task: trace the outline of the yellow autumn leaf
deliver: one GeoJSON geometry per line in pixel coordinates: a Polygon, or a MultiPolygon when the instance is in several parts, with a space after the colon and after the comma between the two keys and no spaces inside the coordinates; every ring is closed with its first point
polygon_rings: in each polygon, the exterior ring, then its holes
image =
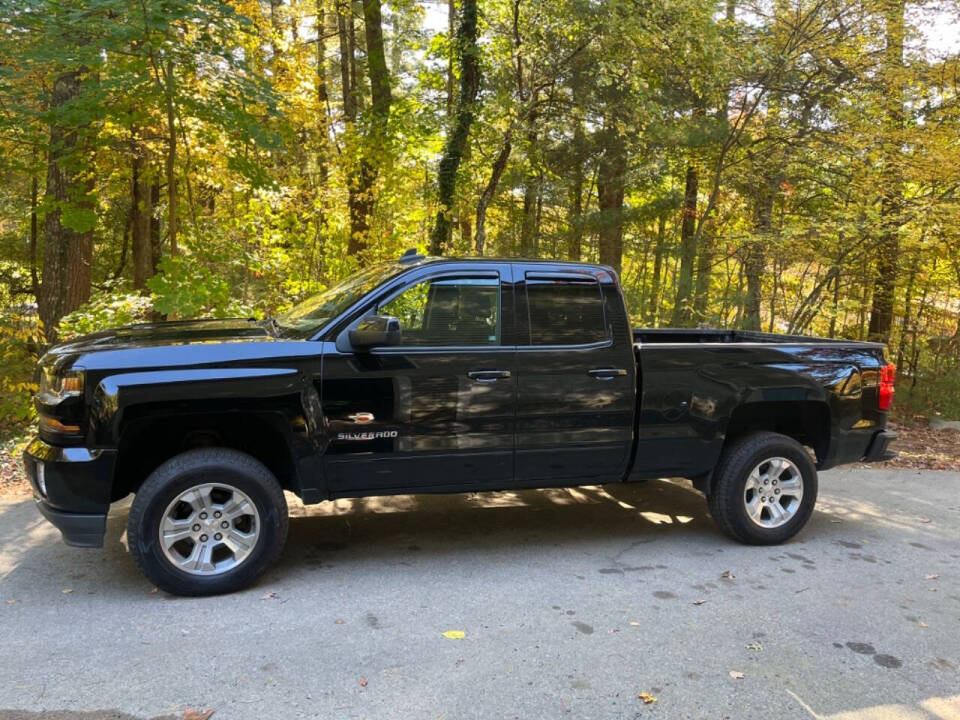
{"type": "Polygon", "coordinates": [[[443,633],[443,636],[449,639],[465,639],[465,632],[461,630],[448,630],[443,633]]]}
{"type": "Polygon", "coordinates": [[[659,700],[654,696],[646,691],[642,691],[638,696],[645,704],[649,704],[657,702],[659,700]]]}

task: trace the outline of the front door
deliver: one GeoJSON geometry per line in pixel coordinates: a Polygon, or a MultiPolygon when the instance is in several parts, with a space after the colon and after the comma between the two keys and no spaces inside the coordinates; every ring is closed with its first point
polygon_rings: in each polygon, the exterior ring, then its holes
{"type": "Polygon", "coordinates": [[[321,400],[331,439],[325,455],[326,477],[333,495],[367,494],[372,491],[484,489],[508,486],[513,478],[516,384],[512,338],[513,298],[509,266],[493,263],[472,265],[470,271],[437,271],[417,277],[378,304],[374,312],[399,318],[403,337],[400,346],[376,348],[368,352],[332,354],[324,358],[321,400]]]}

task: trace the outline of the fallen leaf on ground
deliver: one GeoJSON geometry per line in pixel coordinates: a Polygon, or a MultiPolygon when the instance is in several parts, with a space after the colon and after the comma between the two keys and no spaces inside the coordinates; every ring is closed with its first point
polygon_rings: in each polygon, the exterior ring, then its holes
{"type": "Polygon", "coordinates": [[[752,642],[744,646],[748,649],[756,651],[760,651],[764,648],[760,642],[752,642]]]}
{"type": "Polygon", "coordinates": [[[920,518],[920,522],[923,523],[930,523],[933,521],[929,518],[920,518]]]}
{"type": "Polygon", "coordinates": [[[925,622],[921,621],[918,622],[918,623],[921,628],[927,628],[928,626],[925,622]]]}
{"type": "Polygon", "coordinates": [[[730,677],[734,679],[739,680],[744,678],[744,674],[743,673],[739,671],[731,670],[729,673],[730,677]]]}
{"type": "Polygon", "coordinates": [[[646,704],[651,704],[656,702],[659,700],[654,696],[646,691],[642,691],[644,692],[639,693],[638,698],[642,700],[646,704]]]}
{"type": "Polygon", "coordinates": [[[939,574],[935,574],[931,573],[932,574],[926,574],[925,576],[925,580],[935,580],[939,578],[939,574]]]}
{"type": "Polygon", "coordinates": [[[736,577],[735,576],[732,572],[728,570],[729,571],[724,571],[721,576],[722,578],[727,579],[733,579],[736,577]]]}
{"type": "Polygon", "coordinates": [[[698,606],[706,603],[708,601],[705,599],[697,599],[692,602],[692,604],[698,606]]]}
{"type": "Polygon", "coordinates": [[[448,630],[443,633],[443,636],[449,639],[465,639],[465,632],[461,630],[448,630]]]}
{"type": "Polygon", "coordinates": [[[61,593],[65,595],[67,594],[71,594],[73,591],[72,589],[68,588],[61,590],[61,593]]]}
{"type": "Polygon", "coordinates": [[[629,621],[629,625],[634,626],[640,626],[641,623],[640,623],[636,621],[629,621]]]}
{"type": "Polygon", "coordinates": [[[362,687],[366,687],[368,683],[367,679],[365,677],[361,677],[359,680],[359,685],[362,687]]]}
{"type": "Polygon", "coordinates": [[[17,601],[14,599],[9,599],[6,601],[8,605],[12,605],[16,603],[17,601]]]}
{"type": "Polygon", "coordinates": [[[335,622],[335,624],[339,624],[341,625],[345,623],[346,622],[342,619],[336,619],[335,622]]]}
{"type": "Polygon", "coordinates": [[[184,711],[182,720],[208,720],[213,715],[215,711],[211,709],[201,711],[197,710],[188,709],[184,711]]]}
{"type": "Polygon", "coordinates": [[[272,599],[277,597],[277,593],[272,591],[271,591],[262,596],[261,599],[262,600],[272,599]]]}

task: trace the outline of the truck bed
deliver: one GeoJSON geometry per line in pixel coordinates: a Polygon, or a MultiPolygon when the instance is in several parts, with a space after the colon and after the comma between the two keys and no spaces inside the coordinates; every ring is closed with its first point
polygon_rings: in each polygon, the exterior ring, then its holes
{"type": "Polygon", "coordinates": [[[834,339],[810,336],[779,334],[759,331],[712,329],[676,328],[634,328],[633,333],[634,344],[715,344],[719,343],[730,344],[734,343],[797,344],[828,344],[870,346],[882,347],[881,344],[842,339],[834,339]]]}

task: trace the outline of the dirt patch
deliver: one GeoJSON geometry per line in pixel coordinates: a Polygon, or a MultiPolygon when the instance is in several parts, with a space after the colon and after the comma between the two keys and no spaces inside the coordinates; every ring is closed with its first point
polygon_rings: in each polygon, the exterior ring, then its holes
{"type": "MultiPolygon", "coordinates": [[[[21,456],[23,443],[9,441],[0,445],[0,497],[25,497],[31,495],[32,491],[23,471],[21,456]]],[[[5,717],[0,713],[0,720],[5,717]]]]}
{"type": "Polygon", "coordinates": [[[931,428],[927,419],[920,416],[906,418],[898,418],[898,422],[888,422],[888,428],[898,433],[898,438],[890,447],[899,453],[897,457],[884,463],[864,464],[860,467],[879,467],[932,470],[960,470],[960,432],[946,429],[938,430],[931,428]]]}

